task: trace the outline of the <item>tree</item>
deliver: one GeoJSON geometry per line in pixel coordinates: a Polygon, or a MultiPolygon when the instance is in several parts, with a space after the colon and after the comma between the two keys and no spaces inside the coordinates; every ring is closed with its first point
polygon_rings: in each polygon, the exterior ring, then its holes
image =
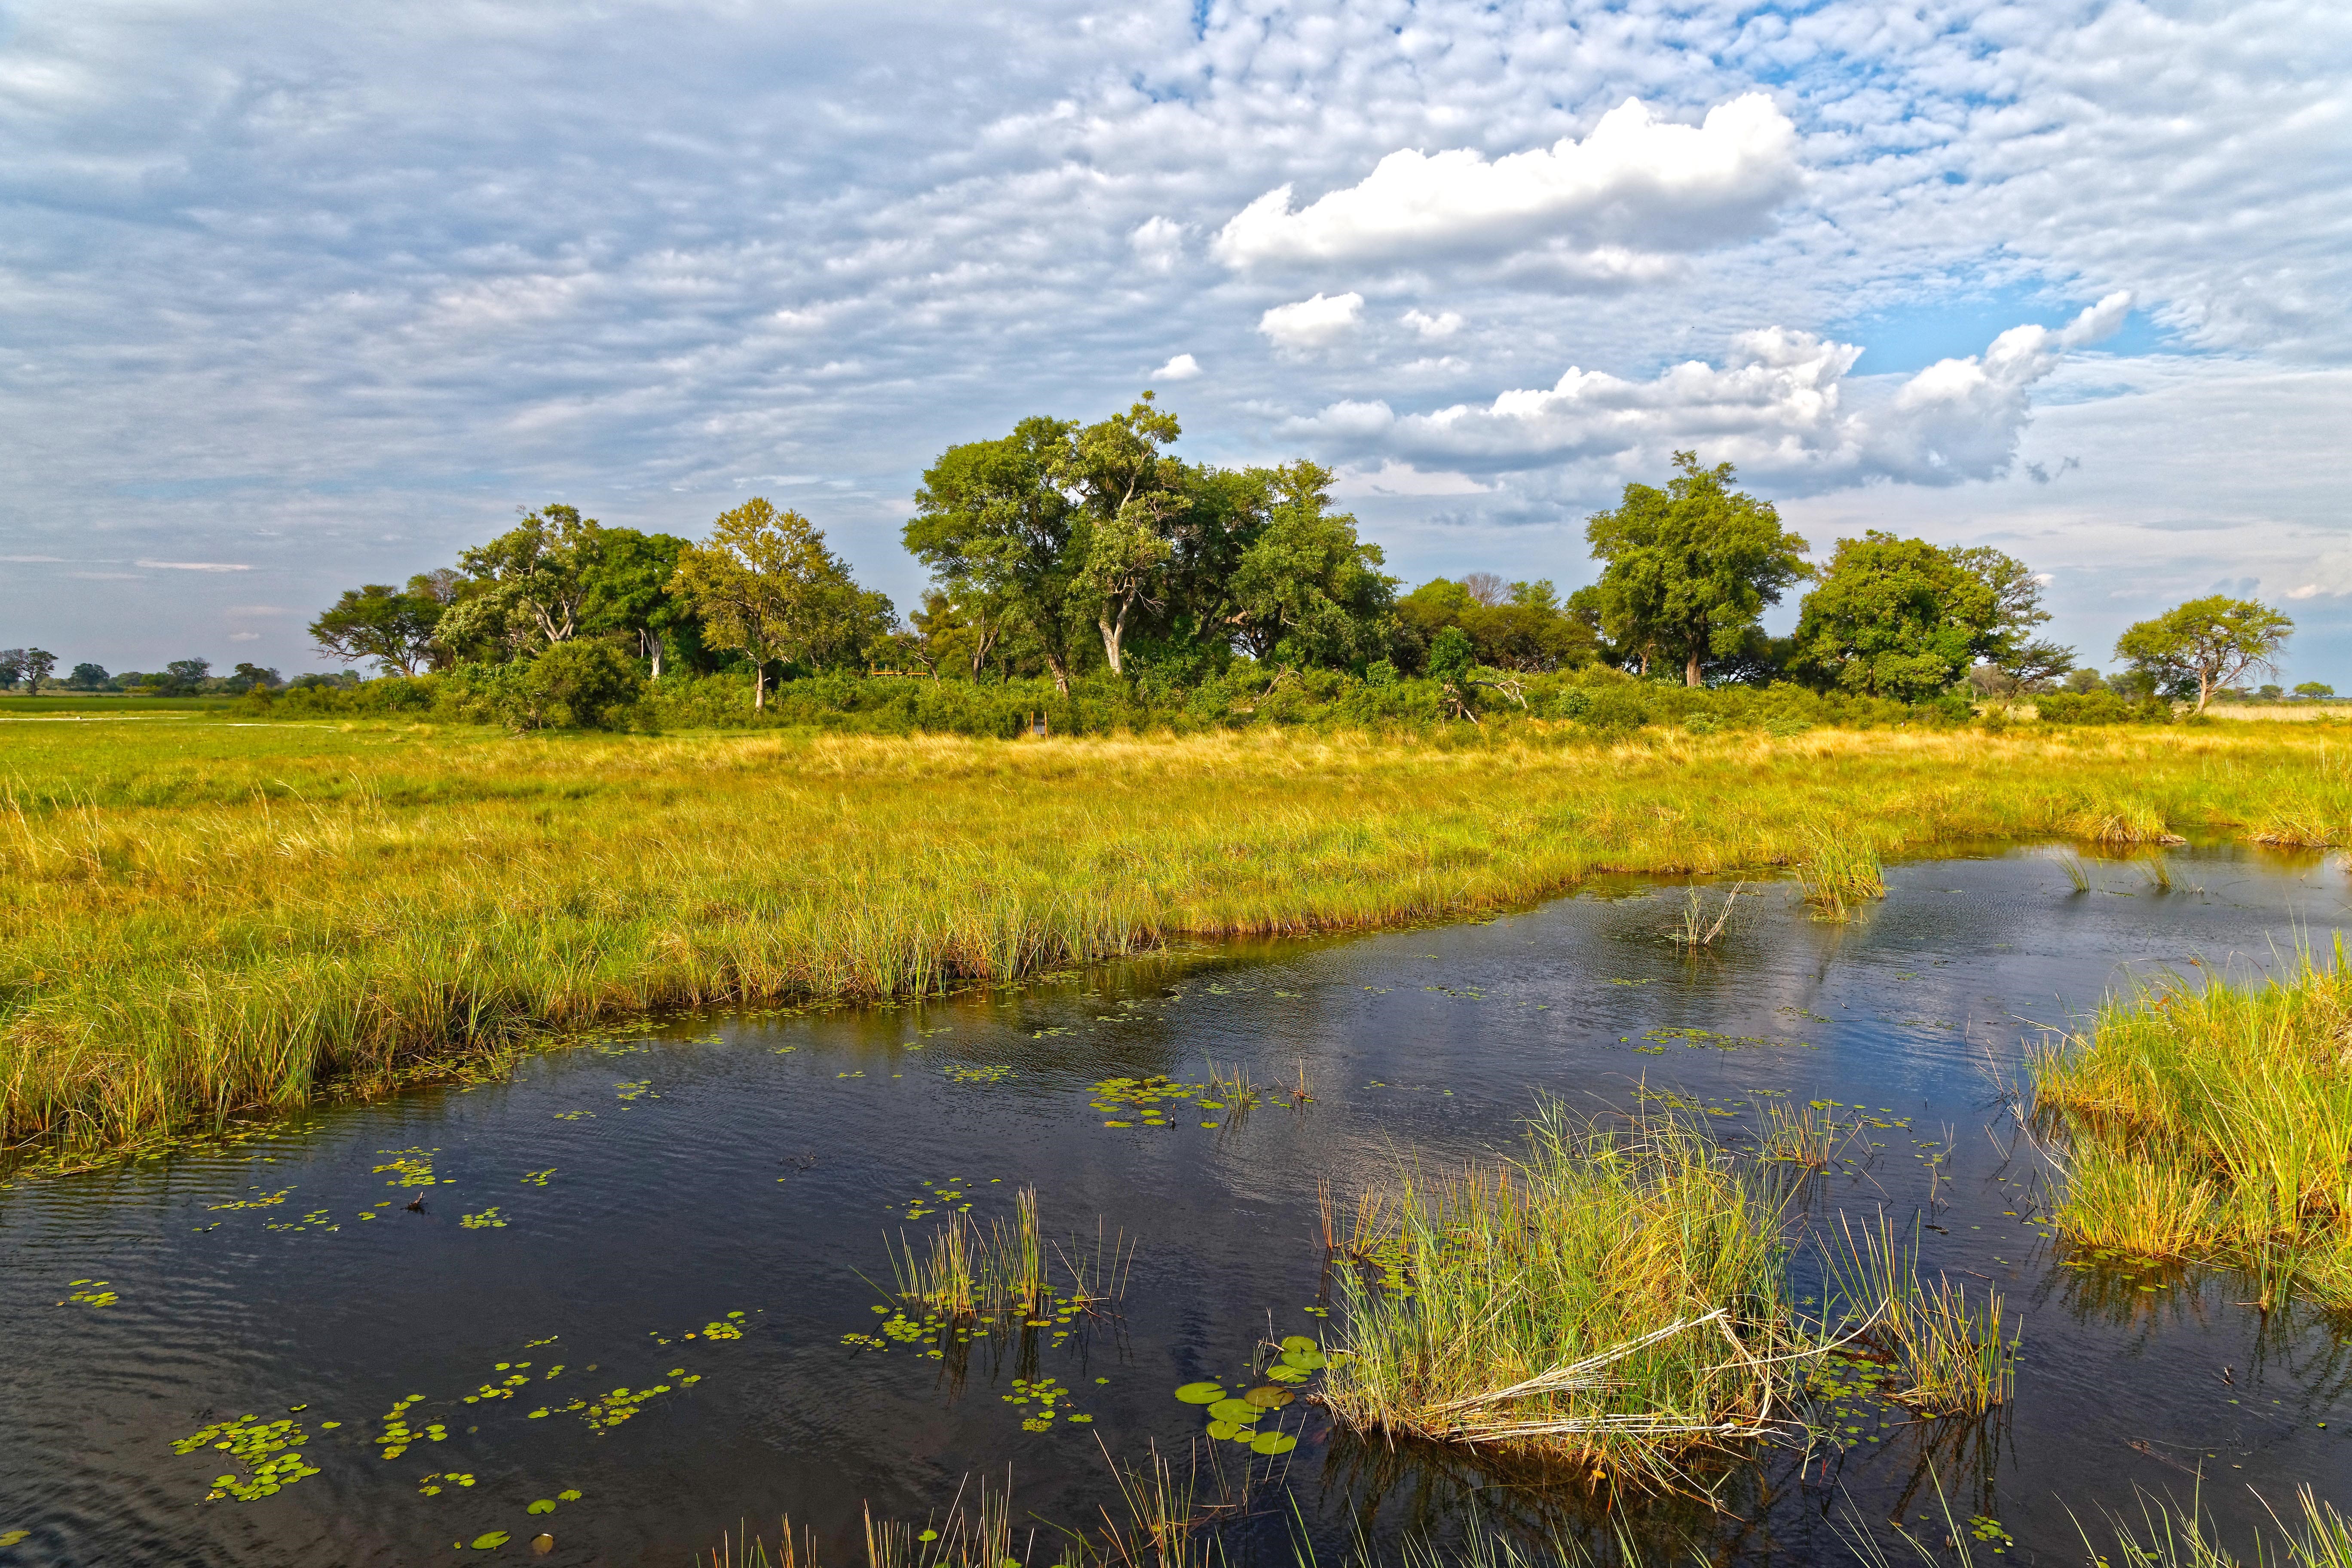
{"type": "Polygon", "coordinates": [[[1330,471],[1305,459],[1258,473],[1267,494],[1266,522],[1241,555],[1227,589],[1233,606],[1226,618],[1250,653],[1259,660],[1344,668],[1362,665],[1381,656],[1393,616],[1395,580],[1379,572],[1384,559],[1379,547],[1360,542],[1353,515],[1328,512],[1330,471]]]}
{"type": "Polygon", "coordinates": [[[795,511],[779,512],[763,498],[755,498],[717,518],[709,542],[684,547],[670,587],[703,618],[716,645],[741,651],[754,665],[754,710],[763,709],[768,663],[787,660],[817,667],[859,654],[867,643],[887,634],[896,616],[886,596],[860,589],[807,519],[795,511]]]}
{"type": "Polygon", "coordinates": [[[646,534],[632,529],[606,528],[600,531],[598,548],[583,561],[579,623],[582,633],[625,636],[634,643],[639,657],[648,661],[653,679],[661,678],[667,638],[683,631],[692,620],[690,610],[668,590],[687,541],[665,534],[646,534]]]}
{"type": "Polygon", "coordinates": [[[37,647],[28,647],[25,653],[25,675],[30,694],[37,695],[43,683],[47,680],[56,667],[57,657],[48,651],[37,647]]]}
{"type": "Polygon", "coordinates": [[[2276,660],[2294,626],[2291,618],[2260,603],[2216,595],[2188,602],[2158,616],[2129,626],[2116,644],[2116,656],[2130,661],[2135,670],[2147,676],[2158,692],[2178,697],[2196,692],[2196,712],[2204,712],[2216,688],[2231,684],[2248,673],[2276,674],[2276,660]]]}
{"type": "Polygon", "coordinates": [[[0,650],[0,689],[10,689],[26,673],[27,649],[19,647],[0,650]]]}
{"type": "MultiPolygon", "coordinates": [[[[1470,640],[1479,662],[1499,669],[1529,674],[1576,668],[1592,661],[1598,651],[1597,615],[1581,615],[1577,595],[1563,605],[1549,580],[1505,584],[1495,573],[1471,573],[1457,581],[1434,578],[1397,602],[1406,643],[1430,647],[1444,627],[1459,627],[1470,640]]],[[[1579,590],[1584,605],[1591,604],[1591,590],[1579,590]]]]}
{"type": "Polygon", "coordinates": [[[2002,613],[1996,586],[1948,550],[1873,529],[1859,540],[1841,540],[1818,585],[1801,603],[1791,668],[1853,693],[1918,701],[1948,689],[1979,656],[2000,645],[2002,613]]]}
{"type": "Polygon", "coordinates": [[[75,666],[64,684],[72,689],[89,691],[98,691],[105,689],[111,679],[104,667],[92,663],[83,662],[75,666]]]}
{"type": "Polygon", "coordinates": [[[1990,620],[1975,650],[1978,656],[2009,675],[2020,690],[2041,690],[2065,676],[2074,667],[2074,650],[2053,642],[2031,640],[2032,629],[2051,620],[2050,613],[2041,605],[2042,579],[2018,560],[1989,546],[1948,551],[1956,565],[1978,577],[1991,591],[1993,605],[1990,620]]]}
{"type": "Polygon", "coordinates": [[[1654,653],[1683,663],[1686,686],[1698,687],[1708,660],[1732,654],[1789,585],[1811,575],[1804,540],[1782,529],[1774,506],[1730,489],[1735,470],[1729,462],[1702,469],[1694,451],[1677,451],[1673,459],[1680,473],[1662,490],[1642,484],[1626,484],[1618,508],[1589,519],[1586,537],[1605,564],[1598,587],[1603,629],[1612,639],[1636,651],[1644,675],[1654,653]]]}
{"type": "Polygon", "coordinates": [[[399,591],[387,584],[371,584],[344,592],[336,604],[310,624],[310,635],[324,652],[348,664],[373,658],[383,671],[414,678],[433,655],[437,629],[446,614],[445,604],[428,594],[399,591]]]}
{"type": "Polygon", "coordinates": [[[260,667],[249,662],[239,662],[227,680],[226,689],[240,696],[257,689],[276,689],[284,684],[279,672],[272,668],[260,667]]]}
{"type": "Polygon", "coordinates": [[[486,544],[460,552],[459,566],[481,585],[446,607],[440,630],[455,646],[478,641],[503,646],[516,653],[568,640],[579,633],[582,604],[588,592],[588,579],[603,551],[604,530],[593,519],[583,519],[574,506],[552,503],[524,515],[521,523],[486,544]]]}
{"type": "Polygon", "coordinates": [[[1016,616],[1034,632],[1056,687],[1066,693],[1071,677],[1069,637],[1075,568],[1069,557],[1075,508],[1055,481],[1056,468],[1074,424],[1040,416],[1023,420],[1006,437],[950,447],[926,473],[915,497],[919,513],[904,526],[904,542],[967,615],[992,611],[998,626],[1016,616]]]}
{"type": "Polygon", "coordinates": [[[2331,684],[2316,681],[2306,681],[2297,684],[2294,689],[2294,696],[2308,700],[2324,700],[2332,698],[2335,694],[2331,684]]]}
{"type": "Polygon", "coordinates": [[[210,661],[200,658],[188,658],[168,662],[163,679],[163,694],[174,696],[194,695],[201,690],[209,678],[210,661]]]}
{"type": "Polygon", "coordinates": [[[2107,684],[2097,670],[2084,667],[2074,668],[2067,673],[2063,683],[2065,690],[2077,694],[2088,694],[2107,689],[2107,684]]]}
{"type": "Polygon", "coordinates": [[[1072,433],[1054,465],[1053,477],[1076,499],[1076,525],[1072,541],[1074,598],[1084,604],[1096,624],[1111,673],[1123,674],[1122,647],[1129,618],[1138,605],[1158,605],[1153,590],[1176,552],[1172,535],[1190,505],[1181,465],[1161,458],[1160,450],[1181,434],[1176,416],[1157,407],[1149,390],[1129,410],[1072,433]]]}

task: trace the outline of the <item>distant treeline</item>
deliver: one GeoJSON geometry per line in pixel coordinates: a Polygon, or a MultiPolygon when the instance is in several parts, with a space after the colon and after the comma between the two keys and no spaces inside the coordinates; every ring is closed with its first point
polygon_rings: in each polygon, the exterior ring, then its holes
{"type": "Polygon", "coordinates": [[[1734,469],[1680,452],[1664,486],[1633,483],[1585,528],[1600,578],[1563,597],[1549,579],[1474,573],[1403,591],[1352,515],[1333,509],[1330,472],[1304,458],[1273,468],[1217,468],[1170,456],[1179,423],[1148,393],[1127,411],[1092,424],[1031,417],[1003,437],[950,447],[925,473],[903,541],[933,578],[918,608],[902,617],[887,596],[860,585],[810,520],[758,498],[719,515],[704,542],[603,525],[565,504],[546,505],[447,567],[347,591],[310,628],[321,650],[386,677],[356,692],[246,665],[219,679],[199,659],[113,685],[156,691],[226,690],[313,709],[431,707],[517,726],[786,721],[998,733],[1031,712],[1059,712],[1064,730],[1137,723],[1219,723],[1308,712],[1352,721],[1421,723],[1507,713],[1612,723],[1632,712],[1745,723],[1752,714],[1863,721],[1916,708],[1965,716],[1977,700],[2057,694],[2111,701],[2048,704],[2052,714],[2153,713],[2177,698],[2204,702],[2250,671],[2270,671],[2292,623],[2265,605],[2215,596],[2130,629],[2116,649],[2128,667],[2110,682],[2044,638],[2041,580],[2021,562],[1992,548],[1952,549],[1877,530],[1841,541],[1818,566],[1770,503],[1736,489],[1734,469]],[[1805,583],[1791,635],[1767,637],[1763,614],[1805,583]]]}

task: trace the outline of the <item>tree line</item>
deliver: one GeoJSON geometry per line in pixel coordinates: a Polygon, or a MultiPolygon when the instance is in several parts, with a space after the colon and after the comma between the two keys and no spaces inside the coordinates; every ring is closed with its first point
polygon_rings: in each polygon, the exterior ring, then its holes
{"type": "MultiPolygon", "coordinates": [[[[643,679],[739,672],[757,710],[775,681],[853,671],[981,683],[1046,679],[1061,692],[1091,675],[1164,692],[1196,688],[1236,669],[1335,671],[1377,686],[1416,678],[1436,681],[1463,712],[1514,679],[1601,665],[1691,687],[1792,681],[1820,691],[1916,704],[1957,690],[1990,698],[2095,689],[2205,703],[2247,674],[2273,672],[2293,622],[2255,601],[2209,596],[2129,628],[2116,647],[2126,668],[2110,683],[2045,637],[2041,582],[2022,562],[1993,548],[1948,548],[1877,529],[1838,542],[1819,566],[1771,502],[1737,489],[1735,468],[1679,451],[1664,484],[1627,483],[1617,505],[1586,522],[1599,580],[1563,596],[1549,579],[1509,580],[1485,571],[1402,588],[1352,515],[1333,505],[1331,472],[1308,460],[1229,469],[1175,458],[1180,422],[1148,392],[1127,410],[1093,423],[1033,416],[1003,437],[950,447],[924,471],[902,542],[932,579],[911,614],[859,584],[807,517],[756,498],[720,514],[701,542],[602,524],[565,503],[542,506],[446,567],[347,591],[309,627],[319,647],[340,661],[404,677],[465,670],[523,700],[582,709],[643,679]],[[1794,631],[1779,638],[1762,631],[1763,616],[1802,584],[1794,631]]],[[[246,689],[278,685],[275,672],[237,666],[246,689]]]]}

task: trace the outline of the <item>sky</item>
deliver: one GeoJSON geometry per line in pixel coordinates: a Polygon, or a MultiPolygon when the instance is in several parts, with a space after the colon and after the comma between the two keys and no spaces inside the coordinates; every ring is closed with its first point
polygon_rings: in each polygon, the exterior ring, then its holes
{"type": "Polygon", "coordinates": [[[1250,3],[794,5],[744,0],[407,0],[387,6],[257,0],[0,0],[0,641],[124,670],[186,658],[325,668],[304,628],[342,589],[441,566],[541,502],[690,537],[752,494],[806,513],[869,583],[912,608],[925,580],[898,542],[922,470],[949,445],[1001,435],[1029,414],[1098,419],[1149,388],[1182,420],[1181,456],[1225,464],[1315,458],[1406,584],[1472,570],[1589,583],[1584,519],[1690,447],[1775,502],[1817,558],[1865,528],[2006,550],[2046,575],[2052,634],[2102,668],[2126,624],[2213,591],[2263,597],[2296,617],[2287,676],[2352,686],[2352,14],[2341,0],[2145,4],[1250,3]]]}

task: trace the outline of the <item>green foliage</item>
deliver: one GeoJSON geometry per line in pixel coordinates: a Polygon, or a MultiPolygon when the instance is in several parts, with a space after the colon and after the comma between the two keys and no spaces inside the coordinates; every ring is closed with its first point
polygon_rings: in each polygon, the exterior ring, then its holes
{"type": "Polygon", "coordinates": [[[2184,698],[2195,694],[2197,713],[2203,713],[2217,688],[2228,686],[2250,672],[2276,673],[2276,660],[2294,626],[2291,618],[2258,602],[2215,595],[2186,603],[2157,617],[2130,626],[2117,641],[2115,651],[2160,695],[2184,698]]]}
{"type": "Polygon", "coordinates": [[[519,525],[485,544],[461,552],[458,564],[471,583],[445,612],[436,635],[449,647],[491,657],[507,656],[568,640],[578,634],[580,608],[588,593],[588,578],[601,551],[603,528],[568,504],[551,504],[526,515],[519,525]]]}
{"type": "Polygon", "coordinates": [[[2162,724],[2172,721],[2171,705],[2164,699],[2150,697],[2130,700],[2111,691],[2096,690],[2083,692],[2048,692],[2034,699],[2040,722],[2056,725],[2162,724]]]}
{"type": "Polygon", "coordinates": [[[1267,479],[1266,524],[1242,553],[1231,581],[1232,621],[1246,648],[1262,663],[1362,668],[1385,652],[1393,615],[1395,580],[1379,572],[1384,558],[1378,547],[1360,542],[1353,516],[1328,511],[1330,472],[1303,459],[1275,470],[1267,479]]]}
{"type": "Polygon", "coordinates": [[[2294,689],[2294,695],[2299,698],[2314,700],[2322,700],[2333,698],[2335,694],[2332,685],[2315,680],[2298,683],[2294,689]]]}
{"type": "Polygon", "coordinates": [[[428,665],[436,644],[436,634],[446,606],[427,594],[405,592],[380,584],[345,591],[335,604],[311,623],[309,635],[323,652],[348,664],[373,659],[385,673],[415,676],[428,665]]]}
{"type": "Polygon", "coordinates": [[[1573,669],[1591,663],[1597,655],[1598,637],[1592,626],[1562,605],[1549,580],[1505,584],[1489,574],[1470,574],[1461,580],[1433,579],[1397,603],[1405,639],[1425,650],[1446,627],[1457,627],[1470,638],[1476,664],[1520,675],[1573,669]]]}
{"type": "Polygon", "coordinates": [[[1916,702],[1949,689],[1977,657],[2000,649],[2007,635],[2000,593],[1956,552],[1873,529],[1859,540],[1839,540],[1832,563],[1801,608],[1792,669],[1843,690],[1916,702]]]}
{"type": "Polygon", "coordinates": [[[1730,463],[1702,469],[1694,451],[1674,454],[1679,475],[1664,489],[1628,483],[1617,510],[1592,516],[1585,531],[1594,553],[1606,563],[1597,588],[1601,629],[1646,672],[1654,657],[1683,665],[1686,685],[1699,686],[1709,662],[1738,651],[1762,615],[1790,584],[1810,575],[1803,540],[1782,528],[1775,507],[1729,488],[1735,473],[1730,463]]]}
{"type": "Polygon", "coordinates": [[[683,547],[671,588],[700,615],[712,644],[743,652],[752,664],[752,707],[764,707],[769,664],[783,660],[818,670],[856,661],[887,635],[895,616],[887,597],[860,588],[808,520],[795,511],[778,512],[764,498],[755,498],[716,519],[709,543],[683,547]]]}

